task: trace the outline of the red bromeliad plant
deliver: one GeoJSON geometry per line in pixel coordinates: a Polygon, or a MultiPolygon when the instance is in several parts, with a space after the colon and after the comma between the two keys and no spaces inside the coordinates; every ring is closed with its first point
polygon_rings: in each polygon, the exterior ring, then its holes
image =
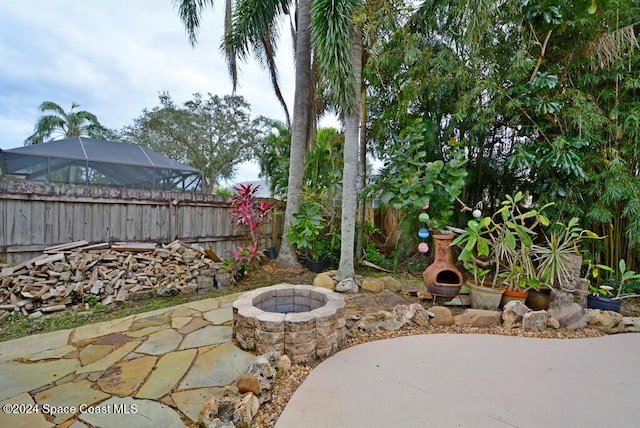
{"type": "Polygon", "coordinates": [[[261,236],[259,233],[259,228],[268,221],[269,214],[274,207],[263,201],[258,201],[255,195],[259,189],[259,185],[247,184],[241,184],[235,187],[234,186],[235,194],[232,199],[232,209],[228,212],[235,218],[234,222],[240,227],[244,229],[252,243],[250,246],[240,246],[237,251],[231,251],[235,259],[231,261],[233,277],[237,275],[240,266],[251,266],[257,264],[263,253],[259,252],[261,236]]]}

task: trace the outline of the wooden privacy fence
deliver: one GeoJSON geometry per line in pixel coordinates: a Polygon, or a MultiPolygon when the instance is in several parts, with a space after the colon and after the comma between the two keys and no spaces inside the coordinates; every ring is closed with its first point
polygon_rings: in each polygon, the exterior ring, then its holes
{"type": "MultiPolygon", "coordinates": [[[[169,243],[177,239],[190,243],[198,243],[204,248],[212,249],[221,257],[225,257],[246,239],[242,231],[233,224],[229,212],[231,199],[223,196],[184,192],[173,192],[86,186],[65,185],[19,180],[0,179],[0,262],[11,263],[23,261],[50,246],[83,240],[93,243],[125,241],[169,243]]],[[[282,232],[282,215],[272,215],[272,223],[264,225],[264,247],[277,246],[282,232]]]]}

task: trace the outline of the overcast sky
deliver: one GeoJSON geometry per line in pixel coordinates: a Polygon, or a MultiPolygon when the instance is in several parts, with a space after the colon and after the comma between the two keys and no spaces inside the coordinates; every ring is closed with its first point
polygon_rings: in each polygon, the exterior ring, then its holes
{"type": "MultiPolygon", "coordinates": [[[[33,130],[40,113],[37,107],[45,100],[54,101],[68,111],[74,101],[80,105],[80,109],[94,113],[105,127],[116,129],[131,124],[144,108],[150,109],[159,104],[158,93],[167,90],[175,102],[181,104],[191,98],[194,92],[230,95],[232,88],[225,61],[219,49],[222,32],[224,2],[216,2],[216,7],[205,13],[197,47],[191,48],[172,0],[33,0],[11,1],[0,1],[0,149],[20,147],[33,130]]],[[[241,65],[240,86],[237,92],[249,102],[254,116],[262,115],[284,121],[284,114],[272,91],[268,75],[254,61],[241,65]]],[[[277,57],[282,90],[291,113],[293,109],[294,69],[289,31],[287,27],[281,29],[282,37],[277,57]]],[[[257,178],[257,166],[245,165],[239,172],[238,180],[257,178]]],[[[326,126],[336,126],[334,121],[326,126]]]]}

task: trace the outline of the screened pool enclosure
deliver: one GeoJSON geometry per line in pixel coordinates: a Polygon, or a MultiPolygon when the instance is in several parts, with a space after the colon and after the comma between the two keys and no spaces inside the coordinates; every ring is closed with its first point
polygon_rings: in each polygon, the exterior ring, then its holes
{"type": "Polygon", "coordinates": [[[7,150],[0,150],[0,177],[69,184],[106,186],[138,189],[200,192],[202,188],[202,173],[196,169],[176,161],[142,146],[82,137],[75,137],[7,150]]]}

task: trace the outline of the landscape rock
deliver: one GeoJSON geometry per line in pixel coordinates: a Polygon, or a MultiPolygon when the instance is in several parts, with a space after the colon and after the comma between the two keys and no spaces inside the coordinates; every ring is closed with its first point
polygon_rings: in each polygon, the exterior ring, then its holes
{"type": "Polygon", "coordinates": [[[519,301],[509,301],[504,307],[502,313],[502,317],[503,327],[508,329],[520,326],[522,322],[524,315],[532,311],[527,306],[519,301]]]}
{"type": "Polygon", "coordinates": [[[587,319],[587,326],[597,328],[611,329],[616,328],[619,324],[623,317],[620,313],[612,311],[604,311],[597,309],[585,309],[585,315],[587,319]]]}
{"type": "Polygon", "coordinates": [[[160,297],[171,297],[180,294],[180,290],[178,289],[174,286],[170,284],[169,285],[165,285],[159,286],[156,290],[156,295],[160,297]]]}
{"type": "Polygon", "coordinates": [[[381,306],[389,309],[390,311],[394,307],[398,305],[403,305],[407,304],[407,301],[395,293],[386,289],[381,292],[375,295],[375,301],[381,306]]]}
{"type": "Polygon", "coordinates": [[[619,328],[624,332],[640,332],[640,317],[623,317],[619,324],[619,328]]]}
{"type": "Polygon", "coordinates": [[[425,326],[429,324],[428,317],[423,306],[417,303],[415,303],[408,305],[396,305],[393,309],[394,318],[406,326],[425,326]]]}
{"type": "Polygon", "coordinates": [[[289,371],[292,365],[292,364],[291,360],[289,356],[285,354],[282,354],[280,358],[280,363],[282,370],[283,374],[289,371]]]}
{"type": "Polygon", "coordinates": [[[403,327],[403,323],[397,320],[391,312],[385,311],[377,311],[379,312],[362,315],[353,328],[365,332],[380,329],[391,331],[399,330],[403,327]]]}
{"type": "Polygon", "coordinates": [[[451,326],[455,324],[454,316],[449,308],[442,306],[433,306],[428,309],[434,316],[429,322],[431,326],[451,326]]]}
{"type": "Polygon", "coordinates": [[[379,278],[383,281],[385,288],[393,292],[397,292],[401,291],[402,287],[402,285],[399,280],[393,277],[389,276],[381,278],[379,278]]]}
{"type": "Polygon", "coordinates": [[[254,376],[245,374],[241,374],[238,378],[236,384],[239,393],[243,394],[247,392],[252,392],[254,395],[259,396],[261,391],[259,383],[258,378],[254,376]]]}
{"type": "Polygon", "coordinates": [[[561,291],[556,289],[552,289],[550,294],[550,298],[549,309],[553,308],[557,309],[574,303],[574,293],[570,293],[565,291],[561,291]]]}
{"type": "Polygon", "coordinates": [[[496,311],[477,309],[466,309],[465,312],[454,317],[455,325],[482,328],[494,327],[500,324],[501,315],[500,311],[496,311]]]}
{"type": "Polygon", "coordinates": [[[220,397],[212,397],[205,405],[200,413],[199,420],[200,427],[213,428],[250,428],[252,419],[259,409],[260,403],[254,394],[250,392],[240,395],[233,395],[230,391],[226,391],[224,396],[220,397]]]}
{"type": "Polygon", "coordinates": [[[428,291],[420,291],[416,293],[418,297],[419,298],[423,300],[433,301],[433,295],[428,291]]]}
{"type": "Polygon", "coordinates": [[[370,292],[377,293],[375,294],[380,293],[384,290],[385,290],[385,284],[382,280],[375,278],[365,278],[362,283],[362,289],[370,292]]]}
{"type": "Polygon", "coordinates": [[[526,331],[531,331],[538,332],[546,330],[547,322],[549,315],[544,309],[540,311],[534,311],[528,312],[523,315],[522,324],[522,329],[526,331]]]}
{"type": "Polygon", "coordinates": [[[344,293],[356,293],[359,291],[358,286],[353,278],[346,278],[338,283],[336,286],[335,291],[341,292],[344,293]]]}
{"type": "Polygon", "coordinates": [[[255,395],[258,397],[261,404],[271,400],[272,390],[275,382],[283,374],[282,359],[282,354],[278,352],[274,351],[259,356],[252,362],[246,370],[245,374],[256,378],[259,386],[259,392],[255,395]]]}
{"type": "Polygon", "coordinates": [[[585,315],[584,309],[577,303],[571,303],[560,306],[556,305],[548,309],[549,316],[558,320],[558,321],[561,328],[566,328],[570,330],[580,329],[586,327],[587,323],[587,318],[585,315]]]}
{"type": "Polygon", "coordinates": [[[559,329],[560,327],[560,322],[556,319],[552,317],[549,317],[547,320],[547,327],[555,329],[559,329]]]}
{"type": "Polygon", "coordinates": [[[313,282],[313,286],[328,289],[332,291],[336,291],[336,284],[332,277],[325,273],[320,273],[314,278],[313,282]]]}

